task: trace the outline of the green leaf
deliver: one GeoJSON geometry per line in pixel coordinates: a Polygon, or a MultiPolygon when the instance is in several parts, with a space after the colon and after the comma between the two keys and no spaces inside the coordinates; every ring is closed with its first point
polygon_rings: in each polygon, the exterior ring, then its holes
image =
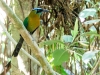
{"type": "Polygon", "coordinates": [[[96,9],[92,8],[88,8],[90,9],[84,9],[81,13],[80,11],[79,17],[82,18],[87,18],[89,16],[94,17],[96,14],[96,9]]]}
{"type": "Polygon", "coordinates": [[[62,67],[61,68],[61,75],[68,75],[65,70],[67,70],[62,67]]]}
{"type": "Polygon", "coordinates": [[[93,26],[92,25],[89,29],[91,33],[95,33],[93,34],[91,34],[90,37],[90,45],[95,39],[95,35],[97,34],[98,36],[96,28],[93,26]]]}
{"type": "Polygon", "coordinates": [[[100,39],[100,34],[97,34],[97,31],[89,31],[91,32],[86,32],[81,35],[82,36],[90,36],[90,43],[92,43],[95,37],[99,37],[100,39]]]}
{"type": "Polygon", "coordinates": [[[59,40],[49,40],[47,41],[42,42],[39,44],[46,45],[51,45],[55,43],[65,44],[61,41],[59,40]]]}
{"type": "Polygon", "coordinates": [[[97,19],[93,20],[86,21],[83,23],[87,25],[90,24],[96,23],[100,22],[100,19],[97,19]]]}
{"type": "Polygon", "coordinates": [[[73,37],[74,35],[74,30],[71,30],[71,33],[73,37]]]}
{"type": "Polygon", "coordinates": [[[90,45],[93,41],[94,43],[95,38],[94,34],[93,36],[92,34],[90,37],[90,45]]]}
{"type": "Polygon", "coordinates": [[[73,37],[73,41],[74,40],[78,33],[78,19],[76,18],[74,29],[75,30],[71,30],[71,33],[73,37]]]}
{"type": "Polygon", "coordinates": [[[98,50],[94,50],[96,51],[88,51],[83,54],[82,58],[83,62],[87,64],[90,60],[92,58],[96,56],[94,55],[100,51],[98,50]]]}
{"type": "Polygon", "coordinates": [[[55,65],[57,66],[60,65],[64,62],[69,60],[70,55],[67,50],[61,49],[57,49],[59,50],[55,50],[53,54],[54,61],[53,59],[54,66],[55,65]]]}
{"type": "Polygon", "coordinates": [[[74,29],[75,32],[79,31],[78,30],[78,18],[76,18],[74,29]]]}
{"type": "Polygon", "coordinates": [[[89,36],[93,35],[99,37],[100,37],[100,34],[96,34],[98,33],[95,31],[89,31],[91,32],[86,32],[81,35],[82,36],[89,36]]]}
{"type": "Polygon", "coordinates": [[[64,41],[65,42],[72,42],[73,38],[71,35],[63,35],[62,38],[64,41]]]}
{"type": "Polygon", "coordinates": [[[96,28],[93,26],[92,25],[89,29],[90,31],[94,31],[97,32],[96,28]]]}

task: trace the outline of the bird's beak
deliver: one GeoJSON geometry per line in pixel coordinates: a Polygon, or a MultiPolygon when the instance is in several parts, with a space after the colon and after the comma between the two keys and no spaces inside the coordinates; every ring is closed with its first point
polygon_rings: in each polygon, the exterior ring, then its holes
{"type": "Polygon", "coordinates": [[[49,10],[45,9],[43,9],[43,12],[49,12],[49,10]]]}

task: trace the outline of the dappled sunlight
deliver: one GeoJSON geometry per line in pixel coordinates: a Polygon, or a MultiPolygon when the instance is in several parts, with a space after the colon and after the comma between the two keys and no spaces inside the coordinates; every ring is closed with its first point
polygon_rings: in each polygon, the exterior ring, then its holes
{"type": "Polygon", "coordinates": [[[25,65],[22,58],[18,55],[17,60],[18,60],[18,64],[19,70],[23,72],[25,75],[29,75],[29,72],[27,72],[25,65]]]}
{"type": "Polygon", "coordinates": [[[45,53],[45,52],[44,48],[40,48],[41,51],[44,55],[45,53]]]}
{"type": "MultiPolygon", "coordinates": [[[[2,23],[5,23],[6,13],[0,8],[0,20],[2,23]]],[[[4,39],[3,39],[2,35],[3,35],[3,32],[4,32],[0,24],[0,43],[1,43],[1,41],[4,41],[4,39]]],[[[0,23],[1,24],[1,23],[0,23]]]]}
{"type": "Polygon", "coordinates": [[[0,56],[1,59],[5,59],[5,61],[7,61],[7,57],[3,55],[5,54],[1,53],[0,56]]]}
{"type": "Polygon", "coordinates": [[[3,66],[0,61],[0,74],[1,74],[3,70],[3,66]]]}
{"type": "MultiPolygon", "coordinates": [[[[3,34],[3,30],[1,26],[0,27],[0,36],[1,34],[2,32],[3,34]]],[[[0,18],[0,20],[1,20],[1,19],[0,18]]]]}
{"type": "Polygon", "coordinates": [[[1,39],[3,42],[6,41],[6,36],[7,35],[3,34],[1,39]]]}
{"type": "Polygon", "coordinates": [[[0,19],[4,24],[6,20],[5,21],[6,16],[7,16],[5,12],[0,8],[0,19]]]}

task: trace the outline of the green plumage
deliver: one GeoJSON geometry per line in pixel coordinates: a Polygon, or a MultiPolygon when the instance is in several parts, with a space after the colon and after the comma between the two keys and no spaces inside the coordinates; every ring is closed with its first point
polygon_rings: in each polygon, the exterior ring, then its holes
{"type": "Polygon", "coordinates": [[[28,17],[26,17],[23,23],[25,27],[26,28],[27,28],[28,22],[28,17]]]}

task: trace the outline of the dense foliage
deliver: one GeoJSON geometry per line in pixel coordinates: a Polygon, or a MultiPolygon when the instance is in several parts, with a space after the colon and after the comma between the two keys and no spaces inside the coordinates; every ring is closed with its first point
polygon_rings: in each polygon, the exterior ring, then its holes
{"type": "MultiPolygon", "coordinates": [[[[37,37],[35,38],[39,46],[44,53],[45,56],[52,67],[55,71],[62,75],[91,75],[96,74],[94,75],[99,75],[100,73],[99,69],[100,69],[99,65],[100,60],[99,53],[100,37],[99,33],[100,33],[99,27],[100,23],[100,1],[98,0],[38,0],[38,2],[34,0],[16,0],[14,1],[18,3],[13,4],[13,2],[10,3],[10,6],[13,10],[15,6],[15,12],[20,19],[23,20],[29,12],[30,9],[35,7],[35,4],[38,3],[38,6],[44,8],[48,9],[51,12],[43,14],[41,17],[42,21],[41,22],[42,25],[39,27],[38,31],[35,36],[37,37]],[[29,4],[30,4],[27,9],[26,6],[29,4]],[[20,7],[20,11],[16,11],[19,9],[20,7]]],[[[9,45],[6,43],[10,41],[8,39],[7,37],[5,41],[1,39],[0,40],[0,50],[1,48],[0,54],[6,55],[8,59],[11,54],[7,53],[7,50],[8,50],[9,53],[12,50],[8,49],[6,49],[6,45],[9,45]]],[[[7,17],[5,23],[8,31],[16,40],[18,37],[16,38],[16,34],[14,33],[13,32],[13,23],[9,20],[11,19],[7,17]]],[[[27,69],[30,74],[33,75],[33,73],[38,74],[35,72],[39,72],[39,66],[37,66],[37,70],[38,71],[34,72],[34,68],[33,70],[32,67],[33,64],[31,60],[27,59],[24,56],[23,60],[25,61],[23,62],[28,61],[27,69]]],[[[28,44],[23,44],[25,45],[24,48],[32,55],[31,51],[28,46],[27,48],[26,45],[28,44]]],[[[0,35],[2,37],[6,36],[7,35],[3,32],[1,32],[0,35]]],[[[42,75],[45,75],[44,71],[43,71],[39,73],[42,75]]],[[[3,61],[6,58],[2,58],[3,61]]],[[[26,73],[22,70],[24,73],[24,74],[26,73]]],[[[2,63],[1,60],[0,63],[2,63]]]]}

